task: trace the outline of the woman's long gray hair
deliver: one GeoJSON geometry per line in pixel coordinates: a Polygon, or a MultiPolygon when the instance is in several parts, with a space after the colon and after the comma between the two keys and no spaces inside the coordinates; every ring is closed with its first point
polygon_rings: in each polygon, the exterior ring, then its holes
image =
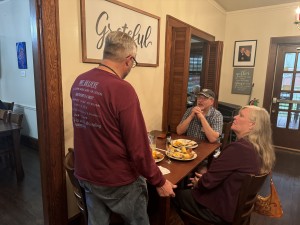
{"type": "Polygon", "coordinates": [[[274,165],[275,161],[275,155],[272,138],[272,131],[269,113],[263,108],[251,105],[243,106],[241,110],[246,108],[250,109],[249,116],[250,121],[255,124],[253,128],[245,138],[251,143],[252,143],[255,149],[258,153],[261,158],[262,164],[261,173],[267,173],[271,171],[274,165]]]}

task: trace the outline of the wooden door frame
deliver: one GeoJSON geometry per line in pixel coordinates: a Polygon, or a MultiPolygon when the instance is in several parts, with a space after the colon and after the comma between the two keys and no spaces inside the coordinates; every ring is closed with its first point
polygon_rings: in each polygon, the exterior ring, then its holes
{"type": "Polygon", "coordinates": [[[53,225],[55,224],[66,225],[68,220],[66,185],[66,177],[63,165],[63,161],[65,153],[62,93],[60,48],[59,19],[59,0],[49,0],[45,1],[37,0],[30,0],[30,7],[32,34],[35,83],[36,103],[37,113],[38,135],[39,153],[40,161],[42,192],[44,220],[44,225],[53,225]]]}
{"type": "Polygon", "coordinates": [[[166,19],[166,26],[165,47],[165,62],[164,81],[163,102],[163,109],[162,126],[162,130],[167,130],[168,122],[167,118],[169,102],[169,97],[170,75],[171,55],[170,55],[172,48],[173,39],[172,35],[172,31],[174,27],[186,27],[190,29],[191,31],[191,36],[195,36],[200,38],[206,41],[214,41],[215,37],[188,24],[173,17],[167,14],[166,19]]]}
{"type": "Polygon", "coordinates": [[[264,97],[263,106],[270,114],[271,112],[271,105],[273,94],[273,85],[275,77],[275,71],[277,54],[278,46],[281,44],[299,44],[300,47],[300,36],[290,36],[288,37],[272,37],[270,41],[269,56],[267,68],[264,97]]]}

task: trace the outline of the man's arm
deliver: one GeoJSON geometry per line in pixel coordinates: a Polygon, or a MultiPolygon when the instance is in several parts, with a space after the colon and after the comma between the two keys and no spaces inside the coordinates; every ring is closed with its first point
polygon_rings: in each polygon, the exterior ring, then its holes
{"type": "Polygon", "coordinates": [[[216,111],[215,115],[212,121],[213,121],[213,125],[212,123],[210,127],[210,125],[201,111],[201,112],[197,114],[197,116],[201,122],[202,126],[202,128],[205,133],[206,138],[208,139],[210,143],[214,143],[214,142],[218,141],[219,138],[222,132],[223,122],[223,118],[221,114],[216,111]]]}
{"type": "Polygon", "coordinates": [[[186,133],[187,130],[189,125],[192,120],[194,116],[194,114],[193,116],[192,114],[188,116],[183,122],[178,125],[176,129],[177,133],[178,134],[180,135],[186,133]]]}
{"type": "Polygon", "coordinates": [[[210,143],[213,143],[217,141],[220,135],[219,132],[216,131],[212,129],[212,128],[209,124],[205,117],[202,113],[201,113],[197,114],[197,115],[201,122],[202,126],[202,128],[205,133],[206,138],[208,139],[210,143]]]}
{"type": "Polygon", "coordinates": [[[156,187],[157,193],[158,191],[159,196],[164,197],[175,197],[175,194],[173,190],[174,188],[178,188],[176,187],[178,186],[173,184],[168,180],[167,179],[164,185],[160,187],[156,187]]]}
{"type": "Polygon", "coordinates": [[[184,116],[182,122],[177,126],[176,130],[177,134],[181,135],[185,133],[186,133],[187,130],[191,121],[192,121],[195,115],[195,106],[191,111],[189,115],[186,115],[190,112],[187,111],[184,116]]]}

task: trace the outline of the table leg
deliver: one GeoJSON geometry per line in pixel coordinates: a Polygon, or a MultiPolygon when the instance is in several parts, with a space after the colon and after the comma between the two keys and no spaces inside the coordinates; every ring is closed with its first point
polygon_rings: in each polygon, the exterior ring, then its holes
{"type": "Polygon", "coordinates": [[[16,171],[17,180],[18,182],[22,181],[24,177],[24,173],[21,156],[20,151],[20,130],[15,130],[12,132],[13,136],[13,143],[14,147],[13,151],[15,163],[16,171]]]}
{"type": "Polygon", "coordinates": [[[161,197],[160,200],[159,206],[160,210],[160,214],[161,216],[160,225],[169,225],[170,209],[170,203],[171,205],[170,197],[161,197]]]}

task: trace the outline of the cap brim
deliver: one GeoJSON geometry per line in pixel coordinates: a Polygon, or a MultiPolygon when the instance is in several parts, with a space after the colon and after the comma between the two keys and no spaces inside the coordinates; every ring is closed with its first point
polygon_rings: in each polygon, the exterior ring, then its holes
{"type": "Polygon", "coordinates": [[[207,98],[212,97],[208,94],[204,93],[199,93],[198,96],[202,95],[203,96],[207,98]]]}

